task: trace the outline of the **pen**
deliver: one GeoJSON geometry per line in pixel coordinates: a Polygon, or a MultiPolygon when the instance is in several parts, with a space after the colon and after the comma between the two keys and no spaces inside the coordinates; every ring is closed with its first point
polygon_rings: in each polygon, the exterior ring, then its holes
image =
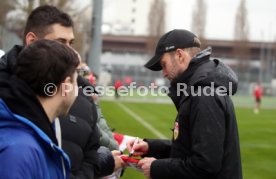
{"type": "Polygon", "coordinates": [[[131,157],[135,151],[134,148],[135,145],[139,143],[139,139],[140,138],[136,137],[131,151],[129,155],[129,157],[131,157]]]}

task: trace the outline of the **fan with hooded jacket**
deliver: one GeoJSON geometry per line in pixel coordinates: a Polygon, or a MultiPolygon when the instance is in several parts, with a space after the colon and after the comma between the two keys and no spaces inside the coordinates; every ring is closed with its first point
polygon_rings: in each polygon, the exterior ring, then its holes
{"type": "Polygon", "coordinates": [[[25,82],[13,76],[8,80],[0,79],[0,160],[2,162],[6,164],[0,166],[0,174],[1,178],[42,178],[49,179],[56,178],[58,179],[69,178],[70,166],[69,158],[58,146],[58,145],[53,127],[42,106],[36,97],[36,96],[25,82]]]}
{"type": "MultiPolygon", "coordinates": [[[[96,124],[97,118],[97,113],[95,105],[92,99],[88,98],[81,92],[76,99],[69,112],[69,115],[77,117],[79,119],[77,125],[73,125],[70,131],[68,131],[67,124],[71,121],[62,121],[61,126],[61,131],[63,131],[64,144],[63,148],[69,156],[71,163],[72,167],[71,169],[70,178],[76,178],[81,179],[89,178],[89,179],[110,174],[111,174],[114,168],[114,160],[112,155],[109,150],[100,150],[98,128],[96,124]],[[83,142],[87,138],[85,146],[75,139],[80,139],[81,137],[83,142]],[[67,140],[76,147],[71,149],[70,145],[67,146],[67,140]],[[85,136],[80,136],[76,134],[82,134],[85,136]],[[86,126],[85,129],[81,127],[86,126]],[[65,122],[65,125],[62,123],[65,122]]],[[[15,45],[12,49],[3,56],[0,61],[0,81],[6,82],[10,80],[14,74],[16,62],[17,57],[21,51],[24,47],[19,45],[15,45]]],[[[86,81],[78,76],[78,83],[84,85],[81,81],[86,81]]],[[[53,130],[53,135],[51,138],[52,140],[56,140],[53,130]]],[[[21,111],[16,114],[20,115],[26,111],[21,111]]]]}

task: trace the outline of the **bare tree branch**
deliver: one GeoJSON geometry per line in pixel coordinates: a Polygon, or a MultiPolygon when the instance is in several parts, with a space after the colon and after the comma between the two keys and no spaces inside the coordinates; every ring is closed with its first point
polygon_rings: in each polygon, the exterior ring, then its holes
{"type": "Polygon", "coordinates": [[[192,31],[196,34],[201,38],[204,38],[205,36],[206,17],[207,7],[205,2],[203,1],[205,0],[197,0],[195,6],[194,6],[192,22],[192,31]]]}
{"type": "Polygon", "coordinates": [[[204,49],[207,45],[207,44],[205,36],[206,18],[207,10],[207,6],[204,0],[197,0],[193,10],[192,19],[192,23],[191,28],[194,33],[200,38],[201,42],[201,45],[204,49]]]}
{"type": "Polygon", "coordinates": [[[240,4],[237,11],[236,16],[235,34],[234,38],[236,39],[234,40],[239,40],[248,41],[249,31],[248,21],[247,16],[247,11],[246,4],[245,0],[241,0],[240,4]]]}
{"type": "Polygon", "coordinates": [[[147,44],[148,49],[147,47],[149,53],[152,53],[155,49],[155,45],[160,37],[164,34],[165,30],[165,18],[166,14],[165,9],[165,4],[164,0],[154,0],[150,7],[149,16],[148,26],[149,30],[149,36],[147,44]]]}
{"type": "MultiPolygon", "coordinates": [[[[0,20],[1,24],[6,24],[5,28],[16,33],[21,37],[22,37],[22,33],[27,19],[27,17],[31,12],[38,5],[52,5],[58,7],[58,8],[72,16],[73,22],[78,23],[77,27],[83,27],[84,22],[85,18],[83,18],[83,13],[76,4],[76,1],[72,0],[1,0],[0,3],[0,11],[1,9],[0,16],[0,20]],[[7,17],[7,13],[9,16],[8,20],[7,17]]],[[[82,41],[84,38],[84,34],[76,31],[75,35],[76,41],[76,45],[75,45],[77,49],[81,49],[84,44],[82,41]]],[[[82,29],[78,28],[79,32],[82,29]]]]}
{"type": "Polygon", "coordinates": [[[247,11],[246,4],[245,0],[241,0],[240,4],[237,10],[236,16],[235,33],[234,32],[235,45],[233,49],[235,55],[238,60],[238,70],[239,76],[241,81],[249,81],[250,60],[250,50],[248,40],[249,33],[249,29],[247,15],[247,11]]]}

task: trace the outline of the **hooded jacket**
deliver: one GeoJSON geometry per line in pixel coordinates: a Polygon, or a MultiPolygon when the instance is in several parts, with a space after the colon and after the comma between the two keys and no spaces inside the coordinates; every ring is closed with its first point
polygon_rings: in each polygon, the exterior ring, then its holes
{"type": "Polygon", "coordinates": [[[58,146],[53,127],[48,118],[43,108],[32,91],[25,82],[12,76],[9,81],[5,80],[0,80],[0,162],[1,160],[0,174],[1,178],[43,178],[47,179],[58,178],[69,178],[70,166],[69,160],[66,154],[58,146]]]}
{"type": "Polygon", "coordinates": [[[10,77],[13,73],[15,65],[16,65],[16,61],[17,57],[21,51],[24,47],[19,45],[15,45],[11,50],[1,57],[0,62],[0,79],[6,79],[10,77]]]}
{"type": "MultiPolygon", "coordinates": [[[[69,156],[72,166],[70,175],[70,178],[93,178],[96,176],[102,176],[111,174],[114,168],[114,160],[111,152],[107,150],[103,155],[108,155],[104,157],[99,156],[99,135],[98,128],[96,123],[97,119],[97,111],[93,100],[84,95],[82,89],[90,83],[79,77],[78,78],[78,84],[80,87],[79,94],[72,106],[69,112],[69,116],[66,117],[65,121],[61,118],[60,122],[61,128],[63,149],[69,156]],[[72,117],[78,119],[74,120],[66,120],[67,119],[72,119],[72,117]]],[[[24,47],[16,44],[11,50],[1,57],[0,64],[0,80],[8,82],[14,73],[17,57],[24,47]]],[[[48,128],[44,130],[46,133],[57,146],[57,141],[54,130],[48,126],[48,128]]],[[[22,110],[19,114],[24,111],[25,117],[28,118],[33,114],[25,113],[29,108],[17,108],[22,110]]],[[[25,103],[13,103],[11,104],[25,107],[25,103]]],[[[33,111],[37,116],[41,115],[41,111],[33,111]]],[[[23,93],[20,98],[27,98],[27,94],[23,93]]],[[[40,127],[46,127],[43,125],[39,125],[40,119],[36,124],[40,127]]]]}
{"type": "Polygon", "coordinates": [[[152,164],[150,176],[154,179],[242,179],[241,163],[239,141],[237,124],[233,105],[229,95],[236,94],[238,80],[234,72],[218,60],[210,60],[211,49],[206,49],[193,58],[187,70],[171,83],[170,91],[169,95],[174,103],[178,112],[173,127],[173,137],[171,141],[146,139],[149,145],[149,151],[147,155],[157,158],[152,164]]]}

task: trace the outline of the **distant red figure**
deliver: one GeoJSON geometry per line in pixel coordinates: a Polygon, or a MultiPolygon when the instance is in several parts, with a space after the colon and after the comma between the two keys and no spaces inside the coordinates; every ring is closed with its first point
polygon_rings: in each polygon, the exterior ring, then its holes
{"type": "Polygon", "coordinates": [[[115,92],[115,97],[118,99],[120,97],[119,93],[119,89],[122,85],[123,87],[123,84],[121,80],[116,80],[114,84],[115,92]]]}
{"type": "Polygon", "coordinates": [[[263,89],[260,83],[261,82],[258,82],[255,87],[254,89],[255,103],[256,103],[255,106],[254,113],[257,114],[259,113],[261,103],[261,99],[263,94],[263,89]]]}

